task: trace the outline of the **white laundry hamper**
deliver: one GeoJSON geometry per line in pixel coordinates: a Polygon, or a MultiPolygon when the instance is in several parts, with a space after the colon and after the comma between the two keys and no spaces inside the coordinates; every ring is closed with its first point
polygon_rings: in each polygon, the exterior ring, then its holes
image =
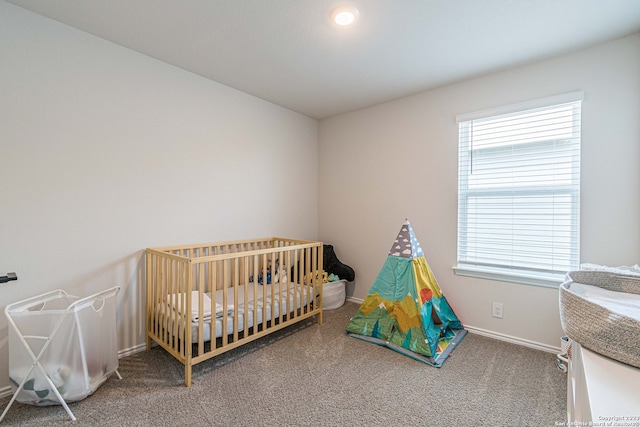
{"type": "Polygon", "coordinates": [[[120,287],[115,287],[84,298],[69,295],[61,289],[8,305],[4,310],[9,322],[9,374],[13,396],[0,418],[0,422],[14,401],[39,406],[62,405],[71,418],[76,420],[66,403],[81,400],[92,394],[112,373],[117,372],[118,364],[116,326],[116,297],[120,287]]]}

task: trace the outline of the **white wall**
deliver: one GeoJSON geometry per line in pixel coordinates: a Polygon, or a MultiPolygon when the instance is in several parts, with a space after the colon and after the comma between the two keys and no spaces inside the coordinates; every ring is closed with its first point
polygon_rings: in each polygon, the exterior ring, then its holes
{"type": "Polygon", "coordinates": [[[640,33],[628,37],[530,65],[495,73],[363,110],[320,121],[319,129],[320,151],[319,188],[319,231],[321,240],[334,244],[338,257],[356,270],[356,281],[347,288],[349,296],[363,300],[371,286],[404,219],[409,218],[426,254],[426,258],[452,306],[464,324],[546,347],[558,347],[561,333],[557,290],[546,288],[456,276],[451,268],[456,262],[457,180],[457,134],[456,115],[578,90],[584,90],[582,141],[581,261],[613,265],[640,263],[640,104],[640,33]],[[504,303],[504,319],[491,318],[491,305],[494,301],[504,303]]]}
{"type": "MultiPolygon", "coordinates": [[[[117,285],[122,288],[118,298],[119,348],[126,349],[144,343],[143,312],[143,249],[148,247],[272,236],[317,239],[317,121],[208,80],[0,1],[0,276],[15,270],[20,280],[0,286],[0,309],[13,302],[59,288],[83,296],[117,285]]],[[[7,323],[4,314],[0,316],[0,393],[8,384],[7,323]]]]}

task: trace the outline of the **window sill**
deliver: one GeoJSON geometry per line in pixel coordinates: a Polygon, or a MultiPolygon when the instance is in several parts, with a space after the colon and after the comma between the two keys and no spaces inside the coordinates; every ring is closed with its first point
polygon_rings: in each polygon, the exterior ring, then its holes
{"type": "Polygon", "coordinates": [[[552,288],[558,288],[560,284],[564,281],[564,275],[560,274],[529,273],[491,268],[485,268],[468,265],[458,265],[452,268],[456,275],[514,283],[537,286],[552,288]]]}

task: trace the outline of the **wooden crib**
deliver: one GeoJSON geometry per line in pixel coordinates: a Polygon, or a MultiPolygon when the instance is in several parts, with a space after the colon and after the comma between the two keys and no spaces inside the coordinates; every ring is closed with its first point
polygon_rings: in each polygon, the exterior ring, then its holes
{"type": "Polygon", "coordinates": [[[322,242],[280,238],[267,238],[208,244],[146,249],[146,312],[147,350],[154,341],[185,365],[185,386],[191,386],[192,366],[246,343],[313,316],[317,316],[318,324],[322,324],[322,287],[323,259],[322,242]]]}

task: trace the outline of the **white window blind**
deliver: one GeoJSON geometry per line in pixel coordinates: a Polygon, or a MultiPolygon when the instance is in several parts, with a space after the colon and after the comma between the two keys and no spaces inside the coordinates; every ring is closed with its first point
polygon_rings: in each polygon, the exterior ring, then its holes
{"type": "Polygon", "coordinates": [[[581,93],[573,93],[489,111],[458,116],[459,132],[459,169],[458,260],[457,273],[534,284],[558,284],[565,272],[579,267],[580,159],[581,93]]]}

